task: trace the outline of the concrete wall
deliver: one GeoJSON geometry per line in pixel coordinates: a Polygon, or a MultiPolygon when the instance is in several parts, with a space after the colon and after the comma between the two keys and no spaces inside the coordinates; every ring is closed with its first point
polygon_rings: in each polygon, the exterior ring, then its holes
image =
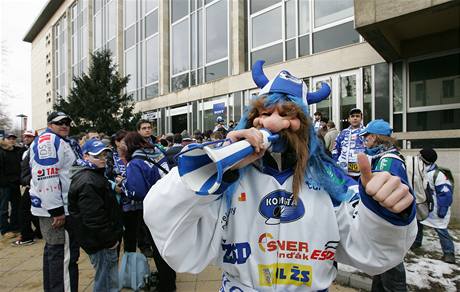
{"type": "Polygon", "coordinates": [[[46,124],[47,112],[51,110],[54,99],[53,100],[54,72],[53,53],[54,43],[52,31],[53,26],[66,11],[73,2],[72,0],[66,0],[59,8],[54,15],[50,18],[48,22],[32,42],[31,59],[32,69],[31,71],[32,87],[31,91],[32,95],[32,128],[38,130],[46,128],[46,124]],[[47,54],[49,54],[50,62],[47,64],[47,54]],[[47,35],[50,39],[50,44],[47,44],[48,40],[47,35]],[[51,102],[46,101],[51,96],[51,102]],[[50,82],[46,82],[49,77],[50,82]],[[47,78],[48,73],[51,75],[47,78]]]}
{"type": "MultiPolygon", "coordinates": [[[[457,149],[435,149],[438,154],[438,159],[436,163],[440,166],[448,168],[452,171],[456,183],[456,187],[454,191],[454,200],[451,209],[452,214],[451,221],[460,222],[460,151],[457,149]]],[[[406,149],[401,152],[406,155],[417,155],[420,149],[406,149]]]]}
{"type": "Polygon", "coordinates": [[[395,1],[381,0],[354,0],[355,22],[355,27],[359,27],[383,21],[418,11],[449,2],[453,2],[455,0],[399,0],[395,1]]]}

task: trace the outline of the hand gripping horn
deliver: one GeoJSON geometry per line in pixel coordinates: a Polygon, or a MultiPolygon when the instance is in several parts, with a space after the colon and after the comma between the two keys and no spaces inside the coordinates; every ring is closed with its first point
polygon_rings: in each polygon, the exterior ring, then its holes
{"type": "MultiPolygon", "coordinates": [[[[200,195],[217,194],[221,193],[222,180],[225,172],[242,160],[254,153],[254,148],[245,140],[238,141],[225,146],[215,146],[230,140],[222,140],[200,144],[195,143],[187,145],[177,156],[177,162],[179,174],[183,182],[191,189],[200,195]]],[[[271,143],[279,138],[278,134],[272,135],[267,129],[260,129],[263,135],[264,145],[268,150],[271,145],[271,143]]]]}

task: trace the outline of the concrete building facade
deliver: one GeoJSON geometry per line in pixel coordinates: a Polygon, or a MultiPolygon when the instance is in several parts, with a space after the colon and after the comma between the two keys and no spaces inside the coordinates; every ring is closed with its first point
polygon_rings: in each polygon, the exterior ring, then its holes
{"type": "MultiPolygon", "coordinates": [[[[328,82],[332,89],[331,98],[309,108],[311,112],[320,111],[341,128],[345,126],[348,110],[356,106],[363,109],[365,123],[376,118],[383,118],[391,123],[403,151],[412,152],[424,146],[430,146],[439,150],[441,163],[452,170],[460,182],[460,52],[459,29],[460,1],[456,0],[326,0],[79,0],[49,0],[24,38],[28,42],[32,43],[32,122],[34,128],[45,128],[46,116],[57,97],[66,96],[72,83],[72,77],[87,71],[90,53],[102,48],[110,49],[121,73],[132,76],[126,90],[136,100],[136,110],[141,111],[154,125],[157,136],[163,133],[212,129],[217,116],[221,116],[227,121],[238,121],[253,95],[258,92],[251,78],[250,66],[258,59],[266,59],[265,70],[268,77],[273,77],[280,69],[286,69],[296,76],[304,78],[311,91],[315,90],[320,81],[328,82]]],[[[457,187],[453,211],[456,217],[460,218],[460,194],[457,187]]]]}

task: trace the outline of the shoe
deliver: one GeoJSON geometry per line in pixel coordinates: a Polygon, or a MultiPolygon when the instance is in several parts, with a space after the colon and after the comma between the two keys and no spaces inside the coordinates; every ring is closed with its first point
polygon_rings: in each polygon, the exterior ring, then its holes
{"type": "Polygon", "coordinates": [[[447,263],[455,264],[456,263],[455,256],[455,255],[450,253],[448,254],[444,254],[441,259],[443,261],[447,263]]]}
{"type": "Polygon", "coordinates": [[[143,248],[145,249],[141,249],[141,253],[144,254],[145,257],[149,258],[153,258],[153,251],[149,248],[143,248]]]}
{"type": "Polygon", "coordinates": [[[13,247],[22,246],[26,246],[34,244],[36,242],[32,239],[30,240],[21,241],[23,240],[17,240],[11,243],[11,244],[13,247]]]}

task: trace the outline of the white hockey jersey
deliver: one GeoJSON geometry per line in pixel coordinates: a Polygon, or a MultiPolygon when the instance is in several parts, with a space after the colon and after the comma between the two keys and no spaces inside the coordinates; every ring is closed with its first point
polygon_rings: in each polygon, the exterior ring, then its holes
{"type": "MultiPolygon", "coordinates": [[[[335,261],[354,266],[369,274],[378,274],[400,263],[416,236],[415,207],[407,219],[394,221],[391,217],[379,213],[382,207],[370,197],[360,201],[358,194],[350,201],[335,204],[328,194],[319,187],[307,182],[302,188],[298,200],[294,201],[292,193],[292,175],[287,171],[276,173],[264,173],[250,165],[238,181],[229,208],[224,196],[198,196],[183,184],[176,168],[152,187],[144,201],[144,219],[162,256],[170,266],[178,272],[198,273],[211,263],[218,264],[224,272],[221,291],[315,291],[329,288],[336,275],[335,261]]],[[[357,193],[359,187],[355,185],[351,187],[357,193]]]]}
{"type": "Polygon", "coordinates": [[[74,153],[69,144],[60,136],[48,129],[39,136],[36,137],[30,148],[30,165],[32,177],[30,187],[31,207],[31,211],[33,215],[41,217],[53,217],[65,214],[68,215],[68,192],[70,184],[70,176],[69,171],[76,158],[74,153]]]}

